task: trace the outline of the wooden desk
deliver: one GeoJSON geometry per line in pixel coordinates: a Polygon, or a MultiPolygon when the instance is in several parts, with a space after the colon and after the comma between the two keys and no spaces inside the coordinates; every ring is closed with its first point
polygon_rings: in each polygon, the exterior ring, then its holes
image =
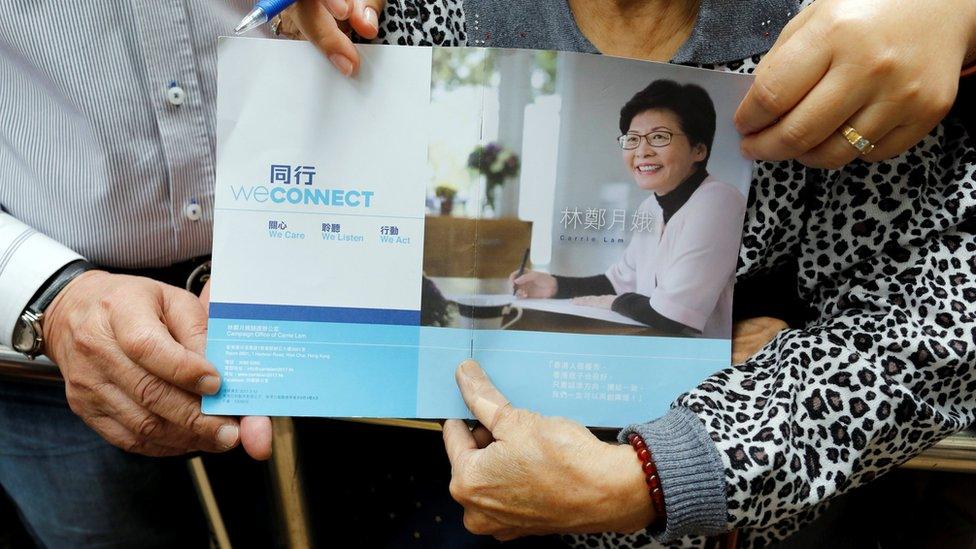
{"type": "Polygon", "coordinates": [[[559,313],[529,309],[523,309],[521,318],[507,329],[515,330],[607,335],[662,336],[663,334],[651,327],[622,324],[595,319],[559,313]]]}
{"type": "MultiPolygon", "coordinates": [[[[612,322],[567,314],[523,308],[521,318],[507,329],[512,330],[610,335],[632,335],[655,336],[664,335],[653,328],[612,322]]],[[[429,277],[435,286],[445,295],[486,294],[511,294],[512,288],[507,278],[493,277],[476,278],[472,277],[429,277]]],[[[515,316],[514,312],[506,316],[504,322],[511,320],[515,316]]],[[[513,306],[518,307],[518,301],[513,298],[513,306]]]]}
{"type": "Polygon", "coordinates": [[[427,276],[440,277],[505,278],[520,266],[525,250],[530,246],[532,223],[515,218],[479,219],[448,216],[427,216],[425,220],[424,271],[427,276]]]}

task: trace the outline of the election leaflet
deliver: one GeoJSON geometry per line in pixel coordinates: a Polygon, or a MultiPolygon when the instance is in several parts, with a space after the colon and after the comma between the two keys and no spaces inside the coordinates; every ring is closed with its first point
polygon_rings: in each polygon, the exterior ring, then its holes
{"type": "Polygon", "coordinates": [[[662,415],[674,398],[730,364],[732,287],[752,166],[741,154],[731,116],[752,80],[747,76],[595,55],[540,51],[364,45],[360,75],[344,78],[307,42],[232,38],[220,41],[213,265],[207,356],[222,373],[221,393],[203,400],[209,414],[421,418],[469,417],[455,383],[455,369],[463,359],[475,357],[514,405],[596,426],[618,426],[662,415]]]}

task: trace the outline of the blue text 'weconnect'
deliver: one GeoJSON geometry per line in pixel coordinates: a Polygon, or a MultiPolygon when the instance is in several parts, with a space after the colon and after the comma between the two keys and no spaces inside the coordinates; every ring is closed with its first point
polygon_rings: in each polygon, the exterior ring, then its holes
{"type": "Polygon", "coordinates": [[[361,190],[326,189],[310,188],[287,188],[281,187],[269,188],[265,186],[239,187],[230,186],[235,200],[247,202],[252,201],[262,203],[269,201],[279,204],[286,203],[296,205],[300,204],[330,206],[339,207],[370,208],[374,192],[361,190]]]}

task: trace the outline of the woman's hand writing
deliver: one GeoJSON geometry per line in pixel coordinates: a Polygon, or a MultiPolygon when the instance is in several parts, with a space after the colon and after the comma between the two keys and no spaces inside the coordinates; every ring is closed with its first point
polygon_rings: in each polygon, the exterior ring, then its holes
{"type": "Polygon", "coordinates": [[[555,296],[557,292],[557,280],[551,275],[547,273],[536,271],[527,271],[520,275],[518,270],[510,274],[509,279],[516,291],[516,296],[520,298],[551,298],[555,296]]]}
{"type": "Polygon", "coordinates": [[[631,532],[645,527],[654,520],[653,509],[639,462],[630,446],[609,444],[600,441],[581,425],[563,418],[547,417],[512,407],[474,360],[467,360],[457,369],[456,378],[466,404],[483,426],[471,431],[462,420],[448,420],[444,426],[444,440],[452,468],[451,494],[464,508],[464,525],[473,533],[491,535],[503,541],[527,535],[541,535],[554,533],[631,532]]]}

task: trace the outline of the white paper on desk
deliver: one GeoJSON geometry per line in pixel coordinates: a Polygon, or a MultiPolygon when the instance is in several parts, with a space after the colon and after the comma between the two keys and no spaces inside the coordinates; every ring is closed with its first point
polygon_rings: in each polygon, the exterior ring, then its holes
{"type": "MultiPolygon", "coordinates": [[[[620,193],[620,180],[631,175],[621,164],[617,124],[620,106],[649,82],[670,79],[708,86],[721,117],[709,167],[744,192],[752,165],[738,155],[739,139],[730,118],[749,85],[750,77],[584,54],[467,48],[360,46],[361,74],[352,80],[339,74],[311,43],[297,41],[222,39],[219,45],[218,130],[213,266],[207,355],[223,376],[219,395],[204,398],[204,412],[216,414],[348,417],[468,417],[453,375],[460,360],[475,357],[513,404],[549,415],[566,416],[592,426],[618,426],[663,414],[676,396],[730,363],[729,339],[605,335],[552,331],[449,328],[425,321],[428,277],[458,275],[427,272],[425,242],[456,252],[478,248],[477,243],[426,238],[427,217],[440,213],[429,205],[440,180],[431,155],[452,152],[437,165],[465,172],[471,148],[521,135],[525,143],[510,152],[521,156],[522,179],[510,178],[504,188],[518,190],[526,203],[505,211],[505,196],[499,197],[497,214],[477,208],[476,215],[522,216],[522,206],[544,202],[548,212],[518,221],[549,229],[554,272],[575,277],[603,272],[637,232],[651,229],[638,206],[651,198],[630,181],[620,193]],[[559,72],[548,87],[534,89],[527,69],[540,63],[538,73],[559,72]]],[[[516,300],[517,306],[638,325],[614,313],[556,300],[516,300]]],[[[464,191],[475,207],[484,182],[476,177],[464,191]]],[[[518,269],[517,259],[486,274],[518,269]]]]}
{"type": "Polygon", "coordinates": [[[519,299],[514,301],[513,305],[521,308],[569,315],[634,326],[645,326],[645,325],[611,310],[574,304],[571,299],[519,299]]]}
{"type": "Polygon", "coordinates": [[[461,294],[455,295],[449,294],[444,297],[462,304],[471,304],[475,303],[484,306],[511,306],[520,308],[568,315],[633,326],[647,326],[637,321],[629,318],[611,310],[574,304],[571,299],[520,299],[510,294],[461,294]]]}

